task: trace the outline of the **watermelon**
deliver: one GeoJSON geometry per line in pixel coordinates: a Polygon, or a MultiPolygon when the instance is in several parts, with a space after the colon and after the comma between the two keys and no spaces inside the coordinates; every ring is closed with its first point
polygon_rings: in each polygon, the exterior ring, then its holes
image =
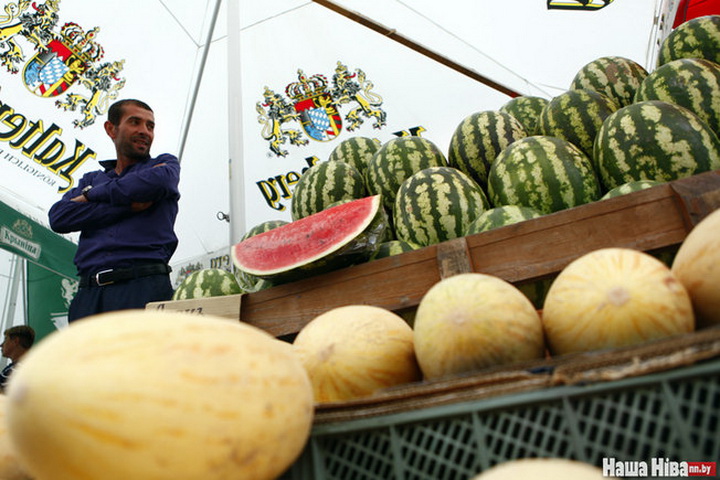
{"type": "Polygon", "coordinates": [[[292,220],[297,220],[324,210],[332,203],[340,200],[364,198],[367,194],[363,175],[356,169],[347,163],[335,161],[336,162],[324,162],[316,164],[307,170],[296,184],[291,201],[291,214],[292,220]]]}
{"type": "MultiPolygon", "coordinates": [[[[259,291],[268,288],[272,286],[272,282],[254,276],[242,271],[237,271],[237,277],[239,285],[243,292],[250,293],[259,291]]],[[[288,223],[287,221],[275,219],[276,220],[268,220],[256,225],[246,232],[241,239],[241,241],[256,235],[273,229],[288,223]]]]}
{"type": "Polygon", "coordinates": [[[507,113],[496,111],[480,111],[467,116],[456,128],[451,138],[448,157],[449,166],[456,168],[469,176],[483,187],[487,184],[487,175],[491,165],[499,153],[511,143],[527,136],[524,127],[516,118],[507,113]]]}
{"type": "Polygon", "coordinates": [[[520,140],[512,144],[499,155],[490,171],[488,183],[488,193],[493,206],[516,205],[531,208],[543,214],[554,212],[594,201],[600,198],[600,183],[589,159],[578,147],[567,141],[559,138],[546,136],[532,136],[520,140]]]}
{"type": "Polygon", "coordinates": [[[374,195],[378,194],[382,195],[384,206],[389,212],[393,212],[395,197],[400,186],[404,180],[423,169],[436,166],[447,166],[447,161],[445,155],[433,142],[424,138],[415,136],[393,138],[385,143],[380,148],[373,156],[368,166],[365,178],[368,192],[374,195]]]}
{"type": "Polygon", "coordinates": [[[661,181],[647,180],[640,180],[638,181],[631,181],[614,188],[606,193],[600,200],[603,200],[620,196],[656,186],[665,183],[661,181]]]}
{"type": "Polygon", "coordinates": [[[414,246],[406,242],[399,240],[392,240],[390,241],[380,243],[376,251],[371,256],[370,260],[374,260],[388,257],[415,250],[414,246]]]}
{"type": "Polygon", "coordinates": [[[618,109],[618,105],[607,96],[591,90],[579,89],[567,91],[553,98],[541,112],[538,123],[538,133],[542,135],[560,138],[568,141],[581,149],[588,157],[592,158],[593,143],[596,135],[605,118],[618,109]]]}
{"type": "Polygon", "coordinates": [[[499,207],[495,207],[488,210],[479,215],[477,219],[470,223],[465,231],[465,235],[470,235],[485,232],[497,228],[535,218],[540,217],[540,213],[533,209],[515,205],[504,205],[499,207]]]}
{"type": "Polygon", "coordinates": [[[620,109],[607,118],[597,135],[594,148],[594,161],[604,186],[609,190],[631,181],[650,180],[665,182],[720,168],[720,140],[707,124],[690,111],[675,104],[655,100],[636,103],[620,109]]]}
{"type": "Polygon", "coordinates": [[[381,200],[379,194],[341,204],[248,238],[231,247],[233,262],[238,269],[254,276],[271,280],[276,284],[295,280],[332,270],[367,260],[377,246],[377,236],[373,224],[381,207],[381,200]]]}
{"type": "Polygon", "coordinates": [[[363,175],[374,153],[379,149],[381,144],[378,140],[360,136],[354,136],[342,141],[333,149],[328,158],[328,162],[338,161],[346,163],[350,165],[363,175]]]}
{"type": "Polygon", "coordinates": [[[217,268],[208,268],[199,270],[193,272],[182,281],[173,294],[172,300],[180,300],[204,298],[237,294],[241,293],[241,288],[235,276],[230,272],[226,270],[217,268]]]}
{"type": "Polygon", "coordinates": [[[541,111],[549,101],[545,98],[534,96],[519,96],[508,101],[499,108],[500,112],[508,113],[517,119],[522,125],[525,131],[528,136],[536,134],[537,122],[541,111]]]}
{"type": "MultiPolygon", "coordinates": [[[[390,226],[390,217],[385,208],[381,206],[372,224],[368,227],[368,231],[372,231],[377,238],[377,242],[378,244],[389,241],[394,240],[394,232],[390,226]]],[[[340,201],[334,202],[327,207],[330,208],[340,204],[347,203],[354,200],[342,200],[340,201]]]]}
{"type": "Polygon", "coordinates": [[[606,96],[615,102],[619,108],[633,103],[637,89],[648,74],[645,68],[634,61],[621,56],[608,56],[598,58],[584,65],[576,74],[571,82],[570,90],[585,89],[595,91],[606,96]]]}
{"type": "Polygon", "coordinates": [[[471,178],[459,170],[451,167],[431,167],[416,173],[404,181],[398,191],[394,209],[395,231],[397,239],[422,247],[438,243],[463,236],[467,226],[489,207],[488,199],[481,187],[471,178]]]}
{"type": "Polygon", "coordinates": [[[661,66],[671,61],[683,58],[703,58],[720,64],[720,15],[709,15],[707,16],[697,17],[683,23],[674,29],[662,43],[658,57],[657,65],[661,66]]]}
{"type": "Polygon", "coordinates": [[[677,104],[688,109],[707,122],[716,134],[720,135],[720,64],[702,59],[678,59],[667,63],[659,67],[644,80],[636,94],[635,101],[659,100],[677,104]]]}

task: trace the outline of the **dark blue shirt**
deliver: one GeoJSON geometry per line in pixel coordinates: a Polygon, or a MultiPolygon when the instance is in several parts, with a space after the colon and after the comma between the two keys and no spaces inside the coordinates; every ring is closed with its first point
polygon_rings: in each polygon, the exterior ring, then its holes
{"type": "Polygon", "coordinates": [[[81,231],[75,262],[80,276],[90,275],[109,268],[121,268],[136,264],[169,261],[179,242],[173,229],[178,211],[180,165],[175,155],[163,154],[125,168],[119,176],[115,173],[115,160],[99,162],[106,169],[87,173],[80,180],[78,186],[67,192],[49,211],[50,228],[59,233],[81,231]],[[93,186],[87,194],[89,202],[72,202],[88,184],[93,186]],[[133,211],[131,204],[136,202],[152,202],[152,206],[140,212],[133,211]]]}

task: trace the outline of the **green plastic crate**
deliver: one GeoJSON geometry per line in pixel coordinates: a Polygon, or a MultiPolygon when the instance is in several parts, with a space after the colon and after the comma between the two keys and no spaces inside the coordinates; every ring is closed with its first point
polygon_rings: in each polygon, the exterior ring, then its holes
{"type": "Polygon", "coordinates": [[[675,461],[718,461],[720,456],[720,360],[715,359],[691,366],[643,376],[581,386],[563,386],[346,422],[316,425],[301,457],[282,478],[300,480],[466,480],[494,465],[508,460],[527,457],[559,457],[579,460],[601,466],[604,456],[623,461],[649,461],[653,458],[668,458],[675,461]]]}

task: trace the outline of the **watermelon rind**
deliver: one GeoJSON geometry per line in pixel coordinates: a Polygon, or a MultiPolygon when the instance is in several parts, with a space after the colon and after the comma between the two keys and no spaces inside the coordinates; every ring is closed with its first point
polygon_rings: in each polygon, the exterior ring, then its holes
{"type": "Polygon", "coordinates": [[[704,59],[684,58],[669,62],[659,67],[647,76],[636,93],[635,103],[650,100],[658,100],[676,104],[686,108],[700,117],[714,130],[716,134],[720,136],[720,64],[704,59]]]}
{"type": "Polygon", "coordinates": [[[568,141],[581,149],[588,157],[592,158],[593,143],[596,135],[603,122],[608,116],[619,108],[617,103],[608,97],[595,91],[584,89],[577,89],[564,92],[550,100],[540,114],[538,122],[538,134],[548,136],[560,138],[568,141]]]}
{"type": "Polygon", "coordinates": [[[192,272],[185,278],[175,290],[173,295],[172,300],[176,301],[181,300],[205,298],[238,294],[242,293],[241,288],[234,274],[226,270],[217,268],[207,268],[192,272]]]}
{"type": "Polygon", "coordinates": [[[594,148],[594,161],[606,191],[632,181],[649,180],[665,182],[687,177],[707,171],[720,169],[720,139],[706,123],[690,110],[672,103],[652,100],[636,103],[620,109],[607,118],[597,135],[594,148]]]}
{"type": "Polygon", "coordinates": [[[365,172],[372,157],[376,151],[380,148],[381,144],[379,140],[361,136],[354,136],[340,142],[331,152],[328,158],[329,162],[337,161],[349,164],[364,176],[365,172]]]}
{"type": "Polygon", "coordinates": [[[600,198],[603,200],[613,198],[660,185],[664,184],[666,182],[650,180],[641,180],[637,181],[631,181],[612,189],[600,198]]]}
{"type": "Polygon", "coordinates": [[[424,247],[464,236],[465,227],[490,206],[483,189],[469,176],[454,167],[432,167],[420,171],[405,180],[398,191],[393,214],[396,237],[415,246],[424,247]]]}
{"type": "Polygon", "coordinates": [[[537,125],[539,116],[542,110],[550,100],[542,97],[532,96],[518,96],[508,101],[499,108],[499,111],[507,113],[511,115],[519,121],[523,127],[527,136],[531,136],[537,134],[537,125]]]}
{"type": "Polygon", "coordinates": [[[577,146],[560,138],[538,135],[522,139],[512,144],[499,155],[491,169],[488,182],[488,195],[493,206],[516,205],[531,208],[543,214],[551,213],[595,201],[601,197],[600,183],[590,160],[577,146]]]}
{"type": "Polygon", "coordinates": [[[380,194],[385,207],[392,215],[396,194],[403,181],[419,171],[431,167],[447,165],[447,160],[445,156],[435,143],[425,138],[416,136],[407,136],[392,139],[384,143],[373,156],[368,166],[365,177],[368,192],[373,195],[380,194]]]}
{"type": "Polygon", "coordinates": [[[249,238],[234,245],[231,250],[234,263],[237,269],[258,277],[270,280],[276,285],[316,275],[366,261],[377,247],[381,232],[386,226],[376,222],[378,213],[381,207],[381,200],[379,194],[341,204],[249,238]],[[260,264],[264,259],[268,264],[260,264]]]}
{"type": "Polygon", "coordinates": [[[658,54],[657,67],[672,61],[682,58],[703,58],[720,64],[720,15],[707,15],[688,20],[677,27],[663,40],[658,54]]]}
{"type": "Polygon", "coordinates": [[[486,186],[488,173],[491,165],[499,153],[510,144],[519,139],[527,136],[525,129],[521,123],[509,113],[491,110],[474,112],[464,118],[456,128],[451,138],[447,159],[449,166],[454,167],[468,175],[482,187],[486,186]]]}
{"type": "Polygon", "coordinates": [[[531,208],[515,205],[506,205],[492,208],[485,211],[476,219],[466,227],[465,235],[471,235],[481,233],[501,227],[517,223],[542,216],[542,214],[531,208]]]}
{"type": "Polygon", "coordinates": [[[295,186],[291,201],[291,219],[296,220],[317,213],[327,208],[330,204],[342,200],[358,199],[367,196],[363,175],[355,168],[349,164],[338,161],[331,162],[327,161],[312,166],[305,172],[295,186]]]}
{"type": "Polygon", "coordinates": [[[619,108],[626,106],[634,102],[634,98],[637,90],[648,74],[647,70],[637,62],[621,56],[605,56],[593,60],[584,65],[576,74],[570,84],[570,90],[584,89],[595,91],[606,96],[614,101],[619,108]]]}

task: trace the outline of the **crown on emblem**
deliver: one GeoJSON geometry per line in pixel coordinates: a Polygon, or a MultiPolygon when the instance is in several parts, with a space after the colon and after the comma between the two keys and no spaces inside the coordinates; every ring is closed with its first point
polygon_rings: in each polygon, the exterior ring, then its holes
{"type": "Polygon", "coordinates": [[[328,82],[326,78],[322,75],[318,74],[308,77],[304,73],[302,69],[298,69],[298,82],[294,82],[288,85],[286,89],[286,94],[294,100],[303,100],[314,97],[325,92],[327,88],[328,82]]]}
{"type": "Polygon", "coordinates": [[[101,45],[93,41],[99,32],[99,27],[95,27],[86,33],[83,28],[73,22],[69,22],[64,24],[60,31],[60,36],[64,45],[76,56],[87,65],[99,61],[104,55],[104,50],[101,45]]]}

